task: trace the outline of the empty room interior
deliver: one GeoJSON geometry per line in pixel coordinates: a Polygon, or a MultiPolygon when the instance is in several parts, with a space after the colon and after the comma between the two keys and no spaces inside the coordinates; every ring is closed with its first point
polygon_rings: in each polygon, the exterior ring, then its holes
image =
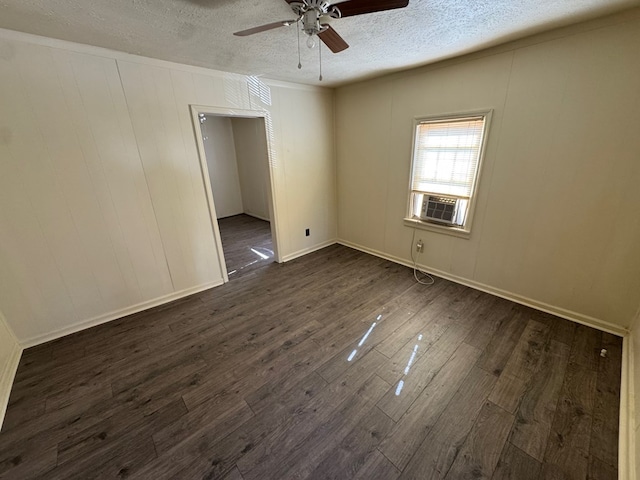
{"type": "Polygon", "coordinates": [[[505,479],[636,480],[640,470],[640,254],[640,1],[634,0],[551,1],[355,0],[165,0],[153,1],[4,0],[0,10],[0,479],[211,479],[244,480],[332,479],[343,480],[505,479]]]}

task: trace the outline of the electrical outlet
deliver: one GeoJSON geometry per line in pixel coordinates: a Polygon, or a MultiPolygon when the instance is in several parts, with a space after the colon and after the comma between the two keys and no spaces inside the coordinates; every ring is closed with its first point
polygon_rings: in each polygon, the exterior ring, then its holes
{"type": "Polygon", "coordinates": [[[416,250],[418,253],[422,253],[424,249],[424,245],[421,239],[416,243],[416,250]]]}
{"type": "Polygon", "coordinates": [[[305,236],[308,236],[306,237],[310,236],[310,229],[308,228],[306,228],[305,232],[305,236]]]}

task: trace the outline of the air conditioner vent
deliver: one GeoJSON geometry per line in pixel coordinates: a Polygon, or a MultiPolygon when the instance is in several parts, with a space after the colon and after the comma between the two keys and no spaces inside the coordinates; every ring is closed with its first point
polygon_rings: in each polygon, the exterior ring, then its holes
{"type": "Polygon", "coordinates": [[[420,217],[423,220],[428,220],[446,224],[453,225],[455,220],[459,202],[457,198],[428,195],[423,196],[423,202],[420,217]]]}

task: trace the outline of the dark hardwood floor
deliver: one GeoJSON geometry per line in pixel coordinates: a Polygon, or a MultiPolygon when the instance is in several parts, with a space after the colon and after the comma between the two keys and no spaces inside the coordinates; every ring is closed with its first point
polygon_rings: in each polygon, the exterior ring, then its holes
{"type": "Polygon", "coordinates": [[[86,479],[96,478],[265,480],[272,479],[351,479],[374,480],[417,479],[616,479],[622,339],[437,278],[433,287],[416,284],[410,269],[336,244],[285,264],[267,263],[218,288],[24,351],[0,440],[0,474],[1,478],[86,479]]]}
{"type": "Polygon", "coordinates": [[[228,275],[230,281],[252,272],[268,263],[274,262],[274,256],[270,226],[269,222],[244,214],[218,219],[219,227],[228,275]]]}

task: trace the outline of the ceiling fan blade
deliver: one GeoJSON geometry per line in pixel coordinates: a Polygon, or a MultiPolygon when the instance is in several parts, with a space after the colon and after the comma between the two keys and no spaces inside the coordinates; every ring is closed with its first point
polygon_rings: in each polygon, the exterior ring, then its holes
{"type": "Polygon", "coordinates": [[[333,53],[337,53],[342,51],[348,48],[349,46],[343,38],[329,25],[323,25],[329,27],[324,31],[319,33],[318,36],[333,53]]]}
{"type": "Polygon", "coordinates": [[[382,11],[407,7],[410,0],[349,0],[335,5],[340,11],[343,17],[345,17],[382,11]]]}
{"type": "Polygon", "coordinates": [[[247,36],[284,26],[289,26],[296,23],[297,20],[292,20],[280,21],[260,26],[245,30],[233,33],[238,36],[247,36]]]}

